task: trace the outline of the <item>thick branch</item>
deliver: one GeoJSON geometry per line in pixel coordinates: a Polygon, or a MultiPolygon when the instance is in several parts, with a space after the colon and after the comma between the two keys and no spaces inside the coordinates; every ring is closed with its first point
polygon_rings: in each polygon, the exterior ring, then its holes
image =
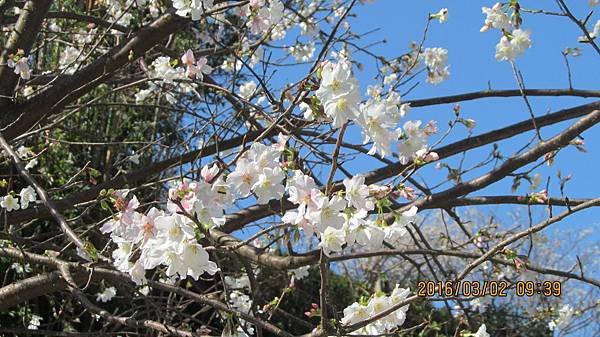
{"type": "Polygon", "coordinates": [[[39,31],[52,2],[51,0],[32,0],[26,2],[22,9],[13,31],[0,55],[0,106],[5,105],[6,100],[3,96],[11,97],[19,77],[7,64],[10,55],[16,53],[18,49],[21,49],[28,55],[39,31]]]}
{"type": "MultiPolygon", "coordinates": [[[[440,160],[462,152],[489,144],[514,136],[533,129],[534,125],[530,119],[515,124],[456,142],[433,150],[439,154],[440,160]]],[[[286,200],[278,201],[272,201],[266,205],[256,205],[249,207],[227,217],[227,221],[222,230],[228,233],[232,232],[241,228],[245,225],[252,222],[277,213],[294,208],[296,206],[286,200]]],[[[535,123],[539,128],[588,114],[596,109],[600,109],[600,101],[595,102],[563,110],[544,116],[535,119],[535,123]]],[[[365,174],[366,184],[371,184],[391,177],[397,174],[408,166],[396,163],[375,170],[365,174]]],[[[333,185],[332,191],[337,191],[343,188],[342,182],[338,182],[333,185]]]]}
{"type": "Polygon", "coordinates": [[[403,103],[410,103],[411,107],[418,107],[435,105],[453,103],[478,99],[482,98],[499,97],[505,97],[522,96],[523,93],[528,96],[566,96],[589,97],[600,97],[600,91],[596,90],[563,89],[524,89],[522,94],[518,89],[513,89],[509,90],[489,90],[465,93],[461,94],[424,99],[408,100],[403,103]]]}
{"type": "Polygon", "coordinates": [[[140,57],[169,35],[182,28],[187,21],[178,15],[170,14],[165,14],[149,25],[141,29],[132,39],[113,49],[89,65],[71,75],[57,79],[51,87],[22,104],[10,109],[2,124],[6,129],[4,135],[8,141],[30,129],[45,118],[60,111],[63,106],[87,93],[91,90],[111,77],[116,70],[140,57]]]}

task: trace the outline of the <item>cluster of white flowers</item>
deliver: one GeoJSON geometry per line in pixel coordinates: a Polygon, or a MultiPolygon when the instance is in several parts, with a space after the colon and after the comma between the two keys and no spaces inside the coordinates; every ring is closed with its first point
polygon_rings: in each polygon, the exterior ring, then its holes
{"type": "MultiPolygon", "coordinates": [[[[196,59],[192,51],[188,49],[181,57],[181,63],[186,67],[175,67],[180,61],[174,60],[167,56],[162,56],[157,58],[152,62],[149,73],[150,77],[161,79],[163,84],[168,84],[176,91],[183,94],[191,93],[197,84],[184,81],[180,82],[175,85],[175,81],[189,79],[197,79],[202,82],[204,75],[210,74],[213,69],[208,63],[208,60],[204,57],[196,59]]],[[[151,82],[148,88],[138,91],[135,95],[136,103],[140,104],[154,94],[165,92],[158,86],[151,82]]],[[[166,98],[170,103],[174,104],[178,101],[177,97],[166,91],[166,98]]]]}
{"type": "Polygon", "coordinates": [[[173,0],[173,6],[176,10],[176,14],[182,16],[186,17],[191,16],[192,21],[197,21],[201,19],[201,17],[206,11],[211,10],[214,6],[213,0],[173,0]]]}
{"type": "Polygon", "coordinates": [[[485,324],[483,324],[478,328],[477,332],[474,335],[474,337],[490,337],[490,335],[491,334],[487,333],[487,328],[485,324]]]}
{"type": "Polygon", "coordinates": [[[401,104],[400,99],[400,95],[393,91],[388,94],[387,97],[383,97],[379,94],[380,90],[371,88],[372,96],[364,103],[360,105],[360,113],[356,120],[357,124],[361,127],[364,143],[372,142],[372,147],[368,153],[373,154],[377,153],[384,157],[391,153],[391,146],[392,142],[400,137],[402,133],[396,127],[398,123],[397,121],[404,117],[410,108],[409,104],[401,104]]]}
{"type": "Polygon", "coordinates": [[[398,145],[399,159],[402,164],[406,164],[411,160],[417,160],[425,162],[430,162],[438,160],[439,156],[434,152],[428,150],[428,137],[437,132],[437,127],[435,122],[431,121],[423,127],[421,127],[422,122],[418,120],[416,121],[408,121],[403,124],[403,132],[401,135],[401,140],[398,145]]]}
{"type": "Polygon", "coordinates": [[[115,266],[121,271],[129,273],[136,284],[142,284],[145,279],[144,271],[162,265],[167,266],[166,277],[173,278],[191,276],[196,279],[205,272],[213,275],[218,269],[215,263],[209,260],[209,256],[205,249],[198,243],[194,224],[183,212],[196,217],[202,224],[207,226],[223,222],[223,208],[232,201],[221,179],[211,182],[216,168],[204,167],[201,173],[203,180],[198,182],[192,181],[181,182],[177,187],[169,190],[169,201],[167,205],[167,212],[152,208],[145,214],[135,211],[140,204],[135,196],[128,198],[128,190],[118,190],[113,193],[114,203],[119,213],[101,227],[101,232],[111,234],[111,239],[119,246],[112,254],[115,266]],[[131,261],[136,251],[140,253],[136,262],[131,261]]]}
{"type": "MultiPolygon", "coordinates": [[[[410,288],[403,289],[397,285],[389,296],[378,294],[372,296],[367,303],[360,303],[356,302],[343,310],[344,315],[340,322],[344,325],[352,325],[369,319],[385,311],[405,300],[410,294],[410,288]]],[[[406,313],[410,305],[405,305],[386,316],[371,323],[364,327],[353,332],[352,334],[365,335],[378,335],[390,332],[403,324],[406,318],[406,313]]]]}
{"type": "Polygon", "coordinates": [[[492,8],[486,7],[482,7],[482,13],[486,14],[486,18],[484,24],[480,30],[481,32],[485,32],[492,28],[502,30],[510,31],[511,24],[509,16],[503,11],[503,7],[502,3],[498,2],[492,8]]]}
{"type": "Polygon", "coordinates": [[[510,61],[514,60],[522,54],[523,54],[525,50],[529,48],[531,44],[530,31],[526,30],[514,29],[510,35],[510,37],[506,35],[502,36],[500,42],[496,46],[496,59],[500,61],[508,60],[510,61]]]}
{"type": "Polygon", "coordinates": [[[19,262],[15,262],[13,263],[12,263],[10,268],[14,270],[15,270],[15,272],[19,274],[23,274],[31,272],[32,270],[28,262],[24,264],[19,262]]]}
{"type": "Polygon", "coordinates": [[[421,54],[421,57],[424,63],[427,68],[427,73],[428,73],[426,81],[432,84],[438,84],[442,82],[448,78],[450,74],[447,64],[448,56],[448,51],[445,49],[437,47],[433,48],[425,48],[421,54]]]}
{"type": "Polygon", "coordinates": [[[239,96],[245,99],[250,99],[255,93],[257,88],[257,84],[253,81],[248,81],[239,86],[239,96]]]}
{"type": "Polygon", "coordinates": [[[321,81],[319,89],[315,93],[324,109],[325,115],[333,119],[333,127],[340,127],[348,121],[356,118],[359,114],[360,95],[358,82],[352,74],[351,63],[345,59],[340,59],[338,63],[330,62],[324,62],[321,67],[321,81]]]}
{"type": "Polygon", "coordinates": [[[255,143],[238,160],[234,171],[228,175],[227,180],[218,175],[219,169],[216,165],[203,167],[200,173],[202,181],[184,181],[169,190],[169,198],[166,212],[153,207],[145,214],[137,211],[139,203],[135,196],[129,196],[129,190],[120,190],[113,192],[111,196],[118,211],[115,217],[104,224],[100,230],[104,233],[110,233],[112,240],[119,246],[112,254],[115,266],[121,271],[128,272],[136,283],[144,283],[144,270],[152,269],[160,265],[167,266],[166,275],[173,278],[191,276],[196,280],[204,271],[213,274],[218,270],[217,265],[209,261],[208,252],[197,242],[198,232],[191,217],[207,228],[222,225],[225,221],[224,215],[225,209],[233,203],[235,196],[246,197],[252,192],[256,195],[258,203],[265,203],[274,198],[282,198],[284,191],[283,181],[286,177],[281,167],[279,160],[288,137],[279,135],[279,142],[270,146],[255,143]],[[139,257],[136,262],[130,261],[134,254],[139,257]]]}
{"type": "MultiPolygon", "coordinates": [[[[321,84],[315,94],[324,110],[325,115],[333,120],[333,127],[339,127],[350,120],[355,121],[361,128],[365,144],[373,142],[369,154],[378,154],[383,157],[391,153],[391,144],[400,138],[398,145],[401,163],[405,164],[411,159],[416,159],[420,153],[428,161],[437,160],[437,155],[429,155],[427,144],[427,137],[437,131],[431,122],[424,128],[419,128],[421,121],[406,122],[404,129],[398,128],[398,121],[406,115],[410,107],[408,104],[402,104],[400,95],[391,90],[386,96],[381,95],[382,87],[370,86],[368,92],[370,98],[364,103],[360,104],[360,95],[357,81],[352,74],[350,62],[342,56],[337,63],[331,62],[325,62],[321,69],[321,84]]],[[[438,83],[449,75],[446,65],[447,57],[447,51],[440,48],[427,48],[423,54],[423,58],[434,81],[438,83]]],[[[318,117],[309,104],[302,102],[299,107],[304,111],[304,117],[309,120],[313,120],[318,117]]]]}
{"type": "Polygon", "coordinates": [[[103,302],[107,302],[111,301],[113,297],[117,294],[117,292],[116,288],[111,286],[104,289],[104,291],[96,294],[96,300],[99,301],[103,302]]]}
{"type": "Polygon", "coordinates": [[[269,0],[268,7],[264,0],[251,0],[246,6],[248,7],[242,11],[250,12],[250,17],[247,22],[247,26],[253,34],[261,34],[265,32],[273,25],[277,25],[282,19],[284,15],[284,7],[280,0],[269,0]]]}
{"type": "Polygon", "coordinates": [[[299,43],[293,46],[288,47],[287,50],[290,55],[292,55],[297,62],[307,62],[311,60],[314,54],[315,50],[315,43],[312,41],[305,44],[299,43]]]}
{"type": "Polygon", "coordinates": [[[556,319],[552,320],[548,323],[548,327],[552,332],[557,328],[562,329],[569,325],[575,313],[575,311],[571,305],[565,303],[558,311],[558,316],[556,319]]]}
{"type": "Polygon", "coordinates": [[[43,319],[44,318],[38,315],[32,314],[31,314],[28,325],[27,329],[32,330],[37,330],[39,327],[43,319]]]}
{"type": "Polygon", "coordinates": [[[530,32],[529,30],[515,29],[514,28],[508,15],[505,11],[502,3],[498,2],[492,8],[482,7],[482,12],[487,15],[484,24],[480,31],[485,32],[492,28],[501,30],[502,34],[499,42],[496,46],[496,51],[495,58],[499,61],[512,61],[524,53],[531,45],[530,32]]]}
{"type": "Polygon", "coordinates": [[[416,206],[400,214],[395,214],[396,218],[393,224],[389,226],[383,220],[370,218],[368,213],[375,208],[376,199],[374,195],[381,194],[381,190],[388,190],[382,194],[390,193],[388,187],[374,186],[366,186],[364,176],[359,175],[344,180],[345,192],[343,197],[339,193],[329,197],[320,191],[312,178],[297,170],[287,183],[288,200],[298,205],[297,209],[287,211],[282,218],[284,222],[296,225],[303,229],[309,238],[315,233],[320,239],[320,245],[326,254],[341,252],[345,247],[350,247],[355,244],[371,249],[377,249],[383,247],[383,241],[387,240],[391,243],[396,243],[406,232],[405,226],[415,219],[417,210],[416,206]]]}
{"type": "Polygon", "coordinates": [[[37,194],[33,187],[29,186],[22,189],[18,195],[18,199],[16,193],[12,192],[5,196],[0,198],[0,207],[4,208],[8,212],[15,210],[23,209],[27,209],[31,203],[35,202],[37,198],[37,194]]]}
{"type": "Polygon", "coordinates": [[[151,13],[153,14],[157,13],[156,1],[151,1],[149,5],[147,0],[104,0],[103,2],[108,9],[108,13],[117,24],[125,26],[129,26],[133,18],[132,9],[139,9],[143,10],[147,7],[149,8],[151,13]]]}
{"type": "Polygon", "coordinates": [[[23,55],[18,55],[12,57],[7,60],[7,64],[9,68],[14,68],[14,73],[18,75],[23,79],[26,80],[30,79],[31,75],[31,71],[28,64],[29,58],[23,55]]]}
{"type": "Polygon", "coordinates": [[[78,66],[78,60],[82,53],[79,49],[73,46],[68,46],[61,52],[59,60],[59,69],[64,71],[67,74],[73,74],[78,66]]]}
{"type": "Polygon", "coordinates": [[[253,193],[256,195],[258,204],[265,204],[272,199],[280,199],[284,193],[284,187],[282,182],[285,178],[285,174],[281,167],[279,159],[287,141],[288,137],[280,134],[277,143],[269,146],[259,143],[254,143],[247,152],[242,155],[237,161],[235,170],[227,176],[227,184],[238,196],[243,198],[253,193]]]}
{"type": "MultiPolygon", "coordinates": [[[[247,275],[244,275],[238,278],[227,276],[225,278],[225,285],[230,289],[229,296],[229,302],[232,308],[240,312],[252,315],[252,308],[253,302],[250,296],[249,296],[244,292],[250,290],[250,283],[247,275]]],[[[241,319],[240,320],[240,326],[237,327],[235,335],[238,337],[245,337],[253,334],[254,330],[253,326],[249,323],[241,319]]]]}
{"type": "Polygon", "coordinates": [[[172,62],[171,58],[167,56],[162,56],[157,58],[152,62],[151,67],[152,71],[150,72],[152,77],[160,78],[165,83],[173,84],[175,80],[179,79],[183,79],[186,77],[185,74],[186,72],[184,68],[180,67],[174,67],[173,63],[178,63],[176,62],[172,62]]]}
{"type": "Polygon", "coordinates": [[[22,160],[26,160],[28,161],[26,165],[25,164],[25,169],[28,170],[37,166],[38,162],[37,157],[36,159],[35,154],[30,148],[22,145],[17,148],[16,152],[20,159],[22,160]]]}

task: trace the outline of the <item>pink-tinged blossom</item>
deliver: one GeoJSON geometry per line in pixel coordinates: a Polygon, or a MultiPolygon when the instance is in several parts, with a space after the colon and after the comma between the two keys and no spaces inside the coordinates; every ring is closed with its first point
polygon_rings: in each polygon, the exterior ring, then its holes
{"type": "Polygon", "coordinates": [[[482,13],[487,15],[484,24],[479,31],[483,32],[487,31],[491,28],[502,30],[510,30],[511,25],[510,23],[510,19],[506,13],[502,10],[502,4],[498,1],[492,8],[486,7],[482,7],[482,13]]]}
{"type": "Polygon", "coordinates": [[[186,67],[185,75],[191,78],[195,78],[201,81],[203,80],[203,74],[209,75],[212,71],[212,67],[207,64],[208,60],[204,57],[202,57],[196,60],[192,51],[188,49],[181,58],[182,63],[187,66],[186,67]]]}
{"type": "Polygon", "coordinates": [[[345,187],[345,198],[348,202],[348,206],[353,207],[358,210],[362,210],[369,211],[374,209],[374,201],[370,196],[369,187],[365,183],[365,177],[361,175],[357,175],[350,178],[352,179],[346,178],[342,181],[345,187]]]}
{"type": "Polygon", "coordinates": [[[22,56],[18,58],[16,62],[12,59],[8,59],[7,64],[9,68],[14,68],[14,73],[20,76],[21,78],[25,80],[29,80],[31,76],[31,72],[29,66],[27,57],[22,56]]]}

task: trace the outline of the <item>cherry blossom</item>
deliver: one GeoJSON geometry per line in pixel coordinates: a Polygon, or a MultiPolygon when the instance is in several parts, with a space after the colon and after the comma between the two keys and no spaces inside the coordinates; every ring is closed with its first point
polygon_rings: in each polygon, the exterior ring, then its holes
{"type": "Polygon", "coordinates": [[[12,58],[8,59],[7,64],[9,68],[14,68],[14,73],[18,75],[23,79],[26,80],[30,79],[31,75],[31,71],[29,67],[28,61],[28,57],[22,56],[16,56],[17,60],[16,61],[12,58]]]}
{"type": "Polygon", "coordinates": [[[438,13],[432,14],[431,17],[436,19],[440,22],[438,23],[445,23],[448,19],[448,10],[447,8],[443,8],[439,10],[438,13]]]}
{"type": "MultiPolygon", "coordinates": [[[[358,303],[356,302],[343,310],[344,317],[341,320],[342,324],[347,325],[351,325],[359,323],[387,310],[406,299],[410,293],[410,289],[401,288],[397,285],[389,296],[381,294],[374,295],[369,299],[367,303],[358,303]]],[[[406,313],[409,307],[408,304],[396,310],[396,311],[381,319],[371,323],[365,327],[356,331],[356,333],[361,334],[377,335],[389,332],[403,324],[406,318],[406,313]]]]}
{"type": "Polygon", "coordinates": [[[374,203],[371,197],[370,199],[369,187],[365,183],[365,177],[361,175],[357,175],[352,177],[351,179],[347,178],[342,181],[345,187],[345,198],[348,202],[348,206],[356,208],[358,210],[370,211],[370,210],[374,209],[374,203]]]}
{"type": "Polygon", "coordinates": [[[529,48],[531,44],[530,36],[530,32],[526,30],[517,29],[512,32],[512,37],[502,36],[499,42],[496,47],[496,54],[495,56],[498,61],[514,61],[518,57],[523,54],[525,50],[529,48]]]}
{"type": "Polygon", "coordinates": [[[314,222],[316,227],[319,232],[323,233],[327,228],[331,227],[337,229],[341,229],[345,221],[342,212],[345,209],[346,205],[345,201],[340,196],[336,195],[330,198],[324,195],[318,195],[315,202],[317,209],[308,214],[308,218],[314,222]]]}
{"type": "Polygon", "coordinates": [[[227,182],[238,195],[245,197],[249,195],[253,186],[256,184],[257,178],[259,173],[253,162],[245,158],[240,158],[237,162],[235,171],[227,176],[227,182]]]}
{"type": "Polygon", "coordinates": [[[206,10],[210,10],[213,6],[213,0],[173,0],[173,7],[177,10],[175,14],[182,16],[186,16],[191,15],[191,19],[194,21],[200,20],[201,16],[206,10]]]}
{"type": "Polygon", "coordinates": [[[334,252],[338,252],[342,251],[342,248],[346,241],[346,232],[342,229],[337,229],[333,227],[326,227],[322,235],[321,240],[319,245],[323,250],[325,254],[329,255],[334,252]]]}
{"type": "Polygon", "coordinates": [[[32,186],[28,186],[28,187],[22,189],[19,194],[20,198],[21,206],[22,209],[27,209],[29,205],[29,203],[34,202],[35,202],[37,197],[37,193],[36,192],[32,186]]]}
{"type": "Polygon", "coordinates": [[[32,314],[30,317],[28,324],[27,329],[32,330],[38,330],[39,327],[43,319],[44,318],[38,315],[32,314]]]}
{"type": "Polygon", "coordinates": [[[498,2],[492,8],[486,7],[482,7],[482,13],[486,14],[486,18],[483,26],[482,26],[480,31],[483,32],[487,31],[491,28],[502,30],[510,30],[511,25],[510,20],[507,14],[503,11],[502,7],[502,3],[498,2]]]}
{"type": "Polygon", "coordinates": [[[111,286],[104,289],[104,291],[95,295],[97,295],[96,300],[99,301],[104,302],[108,302],[117,294],[117,290],[116,288],[111,286]]]}
{"type": "Polygon", "coordinates": [[[422,121],[406,121],[403,126],[404,131],[402,134],[402,141],[398,145],[399,159],[402,164],[406,164],[415,157],[417,151],[421,150],[427,147],[427,135],[425,131],[421,126],[422,121]]]}
{"type": "Polygon", "coordinates": [[[482,324],[478,329],[474,336],[475,337],[490,337],[490,333],[489,335],[486,330],[487,329],[485,324],[482,324]]]}
{"type": "Polygon", "coordinates": [[[266,168],[262,169],[262,173],[259,174],[257,182],[252,186],[252,190],[255,192],[258,197],[257,201],[259,204],[263,204],[267,203],[270,199],[280,199],[283,195],[284,191],[284,187],[281,183],[285,177],[283,171],[279,167],[271,168],[266,168]]]}
{"type": "Polygon", "coordinates": [[[201,81],[203,80],[203,75],[209,75],[213,70],[213,68],[207,64],[208,60],[204,57],[202,57],[196,60],[192,51],[189,48],[181,58],[182,63],[186,66],[186,70],[185,74],[187,77],[196,78],[201,81]]]}
{"type": "Polygon", "coordinates": [[[255,92],[257,87],[256,83],[253,81],[249,81],[240,86],[239,91],[239,95],[244,98],[246,99],[250,99],[255,92]]]}
{"type": "Polygon", "coordinates": [[[18,199],[13,196],[13,195],[9,194],[1,198],[0,203],[1,208],[5,208],[7,212],[13,211],[14,210],[18,210],[20,207],[18,199]]]}
{"type": "Polygon", "coordinates": [[[427,67],[428,74],[427,78],[427,82],[434,84],[438,84],[442,82],[448,78],[450,74],[448,68],[447,64],[448,56],[448,51],[445,49],[436,47],[434,48],[427,48],[423,51],[422,56],[424,62],[427,67]]]}
{"type": "Polygon", "coordinates": [[[351,72],[351,66],[349,62],[343,60],[336,63],[328,62],[322,65],[321,72],[322,81],[319,88],[315,93],[324,107],[325,114],[329,117],[333,119],[333,127],[340,127],[349,120],[354,118],[358,113],[358,109],[360,96],[358,90],[358,84],[351,72]]]}

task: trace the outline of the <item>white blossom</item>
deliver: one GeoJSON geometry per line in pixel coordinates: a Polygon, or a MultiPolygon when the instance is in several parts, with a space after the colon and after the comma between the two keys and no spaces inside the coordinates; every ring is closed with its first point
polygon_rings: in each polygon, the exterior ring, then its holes
{"type": "Polygon", "coordinates": [[[27,209],[29,205],[30,202],[35,202],[37,197],[37,195],[33,187],[29,186],[27,187],[22,189],[19,194],[21,203],[21,208],[23,209],[27,209]]]}
{"type": "Polygon", "coordinates": [[[18,200],[10,194],[7,195],[1,198],[0,203],[1,208],[5,208],[7,212],[9,212],[13,210],[18,210],[20,207],[18,200]]]}
{"type": "Polygon", "coordinates": [[[264,168],[260,174],[259,174],[257,182],[253,185],[252,189],[256,194],[258,198],[257,203],[260,204],[266,204],[269,200],[274,199],[280,199],[283,195],[284,191],[284,187],[281,182],[285,177],[283,171],[278,167],[273,168],[264,168]]]}
{"type": "Polygon", "coordinates": [[[345,221],[342,211],[346,208],[346,201],[337,195],[330,198],[324,195],[319,195],[315,201],[317,208],[308,215],[308,218],[314,222],[316,227],[319,232],[323,233],[326,229],[331,227],[337,229],[341,229],[345,221]]]}
{"type": "Polygon", "coordinates": [[[490,337],[490,333],[489,335],[486,330],[486,325],[484,324],[482,324],[477,331],[474,336],[475,337],[490,337]]]}
{"type": "Polygon", "coordinates": [[[441,8],[438,13],[432,15],[432,17],[438,19],[439,23],[445,23],[448,19],[448,9],[446,8],[441,8]]]}
{"type": "Polygon", "coordinates": [[[525,50],[529,48],[531,44],[530,32],[526,30],[517,29],[512,32],[512,37],[502,36],[499,43],[496,46],[496,53],[495,58],[499,61],[514,61],[518,57],[523,54],[525,50]]]}
{"type": "Polygon", "coordinates": [[[250,99],[256,91],[257,85],[254,81],[248,81],[240,86],[239,89],[239,95],[244,98],[246,99],[250,99]]]}
{"type": "Polygon", "coordinates": [[[116,288],[111,286],[112,287],[109,287],[105,288],[103,292],[95,294],[97,295],[96,301],[106,302],[109,302],[115,296],[117,292],[116,288]]]}
{"type": "Polygon", "coordinates": [[[352,76],[350,63],[346,61],[341,61],[337,63],[328,62],[323,65],[321,71],[322,80],[319,88],[315,93],[323,106],[325,114],[329,117],[333,119],[333,127],[340,127],[350,119],[354,119],[358,112],[360,96],[356,79],[352,76]]]}
{"type": "Polygon", "coordinates": [[[422,56],[424,63],[427,67],[428,74],[427,81],[432,84],[438,84],[447,79],[450,75],[447,64],[448,58],[448,51],[445,49],[437,47],[433,48],[427,48],[423,51],[422,56]]]}
{"type": "Polygon", "coordinates": [[[369,211],[374,209],[374,203],[373,199],[369,195],[369,187],[365,183],[365,177],[361,175],[357,175],[350,178],[352,179],[346,178],[342,181],[345,187],[345,198],[348,202],[348,206],[353,207],[360,211],[360,210],[369,211]]]}
{"type": "Polygon", "coordinates": [[[321,241],[319,246],[322,248],[325,254],[329,255],[334,252],[340,252],[342,249],[342,247],[345,243],[345,237],[346,235],[344,229],[337,229],[333,227],[327,227],[324,231],[321,237],[321,241]]]}
{"type": "Polygon", "coordinates": [[[37,330],[39,327],[43,318],[40,316],[33,314],[30,317],[30,318],[27,329],[32,330],[37,330]]]}
{"type": "Polygon", "coordinates": [[[287,50],[288,53],[293,56],[296,62],[307,62],[311,60],[315,51],[315,43],[311,41],[310,43],[304,44],[299,43],[293,46],[288,47],[287,50]]]}
{"type": "Polygon", "coordinates": [[[291,270],[291,272],[296,280],[300,280],[308,276],[309,276],[309,272],[310,266],[304,266],[291,270]]]}
{"type": "Polygon", "coordinates": [[[484,24],[480,30],[481,32],[485,32],[491,28],[502,30],[510,30],[510,19],[506,13],[502,10],[502,5],[499,1],[491,8],[486,7],[482,7],[482,13],[487,15],[484,24]]]}
{"type": "Polygon", "coordinates": [[[80,50],[73,46],[69,46],[64,49],[60,55],[59,62],[59,69],[64,70],[68,74],[73,74],[76,69],[78,65],[78,59],[81,54],[80,50]]]}
{"type": "Polygon", "coordinates": [[[176,14],[184,17],[191,16],[192,21],[198,21],[205,12],[206,11],[212,9],[213,5],[213,0],[173,0],[173,6],[176,10],[176,14]]]}
{"type": "Polygon", "coordinates": [[[14,73],[18,75],[23,79],[26,80],[30,79],[31,75],[31,71],[29,67],[28,61],[28,57],[22,56],[21,55],[16,62],[12,59],[8,59],[7,64],[9,68],[14,68],[14,73]]]}

